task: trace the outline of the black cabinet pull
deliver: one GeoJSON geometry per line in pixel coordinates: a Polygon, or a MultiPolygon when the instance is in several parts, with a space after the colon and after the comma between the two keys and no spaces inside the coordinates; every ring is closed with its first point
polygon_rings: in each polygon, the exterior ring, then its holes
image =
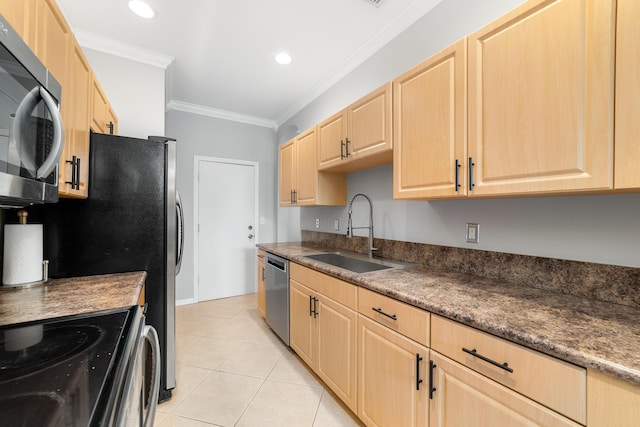
{"type": "Polygon", "coordinates": [[[429,383],[429,399],[433,399],[433,394],[436,390],[436,389],[433,385],[433,380],[434,370],[437,366],[434,362],[430,360],[430,364],[429,383]]]}
{"type": "Polygon", "coordinates": [[[462,349],[464,352],[469,354],[484,361],[502,369],[510,373],[513,373],[513,369],[509,367],[507,362],[502,363],[502,364],[477,353],[476,349],[469,350],[463,347],[462,349]]]}
{"type": "Polygon", "coordinates": [[[313,314],[313,309],[312,300],[313,298],[310,294],[309,296],[309,316],[311,317],[313,314]]]}
{"type": "Polygon", "coordinates": [[[346,141],[345,147],[346,149],[346,153],[345,157],[348,159],[350,154],[349,153],[349,146],[350,142],[347,136],[346,141]]]}
{"type": "Polygon", "coordinates": [[[458,192],[461,185],[459,183],[459,170],[461,166],[458,160],[456,158],[455,163],[455,191],[458,192]]]}
{"type": "Polygon", "coordinates": [[[79,174],[80,163],[80,159],[74,155],[71,160],[66,160],[66,163],[70,163],[72,167],[71,174],[71,181],[65,181],[66,184],[70,184],[72,189],[79,189],[80,173],[79,174]]]}
{"type": "Polygon", "coordinates": [[[392,319],[393,320],[397,320],[397,316],[395,314],[391,315],[388,314],[383,311],[382,308],[378,308],[372,307],[372,310],[387,317],[392,319]]]}
{"type": "Polygon", "coordinates": [[[344,152],[345,144],[343,140],[340,141],[341,147],[341,152],[340,156],[341,160],[345,158],[344,152]]]}
{"type": "Polygon", "coordinates": [[[419,391],[420,389],[420,385],[423,381],[420,377],[420,363],[423,359],[418,352],[417,354],[416,352],[416,390],[419,391]]]}
{"type": "Polygon", "coordinates": [[[75,187],[75,166],[76,156],[72,156],[72,160],[66,160],[65,163],[70,163],[72,168],[71,173],[71,181],[65,181],[66,184],[71,184],[71,188],[74,189],[75,187]]]}
{"type": "Polygon", "coordinates": [[[81,162],[80,164],[81,158],[77,157],[79,158],[76,158],[76,178],[75,182],[76,184],[76,188],[74,189],[79,190],[80,188],[80,178],[81,162]]]}
{"type": "Polygon", "coordinates": [[[475,185],[473,182],[473,166],[475,166],[475,164],[472,159],[472,157],[469,157],[469,191],[472,191],[475,185]]]}
{"type": "Polygon", "coordinates": [[[319,314],[317,310],[317,305],[318,299],[314,297],[313,300],[314,301],[313,308],[313,315],[315,319],[318,315],[319,314]]]}

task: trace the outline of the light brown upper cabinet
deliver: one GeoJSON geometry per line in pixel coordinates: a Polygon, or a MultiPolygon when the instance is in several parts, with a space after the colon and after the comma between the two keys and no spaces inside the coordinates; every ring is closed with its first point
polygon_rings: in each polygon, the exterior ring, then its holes
{"type": "Polygon", "coordinates": [[[640,27],[638,23],[640,16],[640,3],[636,0],[618,0],[617,7],[616,71],[615,143],[615,188],[621,190],[640,189],[640,170],[638,166],[640,162],[640,122],[638,118],[640,110],[640,59],[640,27]]]}
{"type": "Polygon", "coordinates": [[[471,35],[468,39],[469,68],[468,97],[468,162],[470,178],[468,192],[469,196],[508,195],[609,190],[613,188],[613,109],[615,25],[615,0],[584,1],[570,0],[531,0],[471,35]]]}
{"type": "Polygon", "coordinates": [[[463,39],[401,75],[393,81],[394,101],[394,199],[402,199],[456,197],[466,196],[467,146],[466,133],[466,41],[463,39]]]}
{"type": "Polygon", "coordinates": [[[317,168],[317,128],[314,126],[281,146],[279,155],[280,161],[280,206],[342,205],[346,205],[346,178],[344,174],[325,172],[319,172],[317,168]]]}
{"type": "Polygon", "coordinates": [[[392,84],[389,82],[318,125],[318,170],[337,172],[351,172],[385,164],[392,162],[392,84]]]}
{"type": "Polygon", "coordinates": [[[94,75],[92,82],[91,100],[91,117],[90,126],[92,131],[99,133],[108,133],[107,122],[107,118],[108,100],[98,80],[94,75]]]}
{"type": "Polygon", "coordinates": [[[296,184],[296,178],[295,147],[295,138],[294,138],[281,145],[279,151],[279,190],[280,206],[293,206],[295,200],[293,192],[296,184]]]}
{"type": "MultiPolygon", "coordinates": [[[[36,38],[35,53],[63,87],[63,99],[65,95],[65,85],[67,82],[67,76],[68,56],[70,51],[69,47],[73,37],[71,30],[54,0],[41,0],[36,3],[36,38]]],[[[62,109],[64,113],[64,102],[62,109]]]]}
{"type": "Polygon", "coordinates": [[[63,105],[63,111],[66,115],[65,144],[60,160],[59,169],[59,193],[60,197],[81,198],[88,198],[89,136],[89,105],[92,76],[91,68],[78,43],[72,38],[67,74],[67,82],[65,88],[65,97],[63,105]]]}
{"type": "Polygon", "coordinates": [[[114,111],[96,76],[94,74],[93,79],[91,98],[91,117],[90,124],[91,130],[98,133],[113,134],[117,134],[118,122],[114,111]]]}
{"type": "Polygon", "coordinates": [[[106,114],[106,122],[109,133],[112,134],[117,135],[118,133],[118,119],[116,114],[111,104],[107,105],[106,114]]]}
{"type": "Polygon", "coordinates": [[[26,43],[29,46],[35,51],[35,33],[36,29],[35,18],[35,0],[0,0],[0,12],[3,16],[26,43]]]}

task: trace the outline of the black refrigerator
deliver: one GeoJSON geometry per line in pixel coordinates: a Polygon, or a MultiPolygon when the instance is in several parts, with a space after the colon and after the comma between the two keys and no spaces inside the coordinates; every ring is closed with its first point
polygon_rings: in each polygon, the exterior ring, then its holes
{"type": "Polygon", "coordinates": [[[61,199],[58,203],[33,207],[35,219],[43,221],[45,232],[45,258],[50,261],[49,272],[51,278],[71,277],[145,270],[147,274],[145,296],[147,305],[145,321],[157,330],[161,346],[162,370],[159,402],[168,399],[175,384],[175,276],[179,270],[182,251],[183,222],[182,209],[176,187],[176,141],[169,138],[151,137],[147,140],[111,135],[92,133],[90,144],[89,193],[86,200],[61,199]]]}

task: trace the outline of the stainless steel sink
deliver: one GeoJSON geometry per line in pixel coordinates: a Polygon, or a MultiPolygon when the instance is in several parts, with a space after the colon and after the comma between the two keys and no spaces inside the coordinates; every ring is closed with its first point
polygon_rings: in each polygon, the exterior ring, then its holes
{"type": "Polygon", "coordinates": [[[305,257],[311,259],[351,271],[357,273],[365,273],[382,270],[396,268],[400,268],[405,267],[400,264],[396,264],[381,260],[375,259],[368,260],[342,254],[338,252],[334,252],[330,253],[323,253],[310,255],[306,255],[305,257]]]}

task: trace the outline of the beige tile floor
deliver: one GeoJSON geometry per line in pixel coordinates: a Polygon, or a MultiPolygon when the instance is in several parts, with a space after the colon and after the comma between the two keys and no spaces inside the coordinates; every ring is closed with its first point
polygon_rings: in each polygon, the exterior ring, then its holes
{"type": "Polygon", "coordinates": [[[176,317],[176,364],[177,387],[174,391],[172,399],[159,405],[155,421],[156,427],[255,426],[319,427],[338,426],[362,426],[349,410],[345,408],[329,390],[269,328],[257,311],[255,293],[237,297],[215,300],[178,307],[176,317]]]}

